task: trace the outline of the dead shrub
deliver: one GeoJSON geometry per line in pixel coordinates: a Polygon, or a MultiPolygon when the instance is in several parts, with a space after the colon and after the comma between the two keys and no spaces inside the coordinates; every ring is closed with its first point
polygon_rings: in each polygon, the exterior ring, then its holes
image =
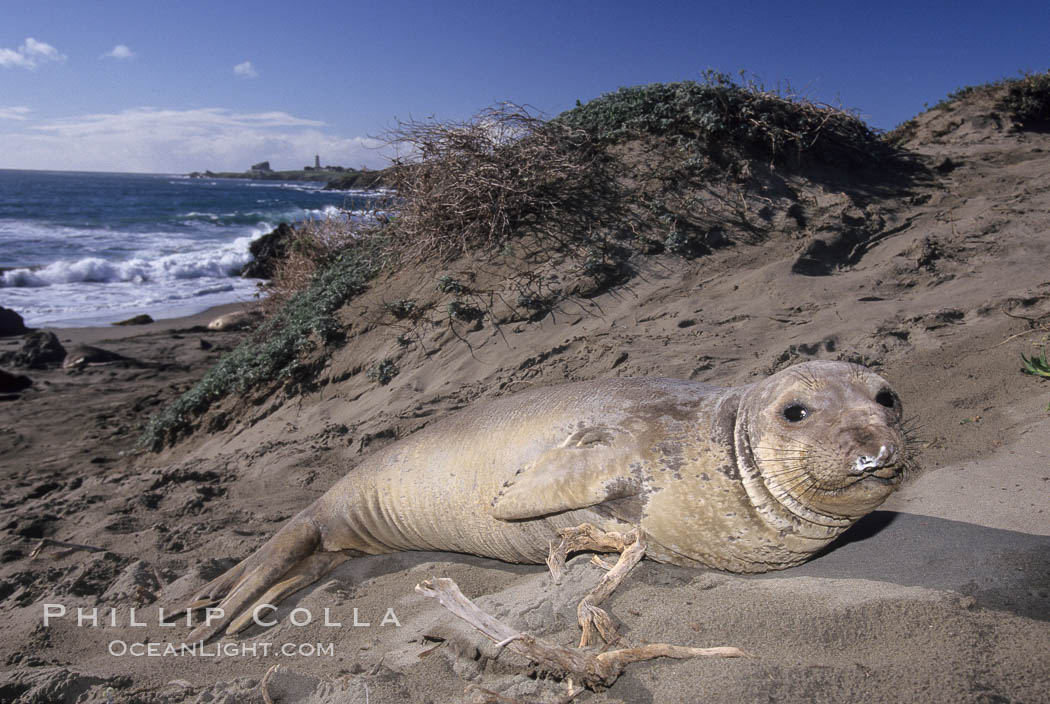
{"type": "Polygon", "coordinates": [[[578,223],[586,222],[588,231],[607,219],[615,180],[607,174],[608,157],[582,128],[546,121],[526,107],[510,103],[502,103],[481,112],[466,122],[416,121],[402,122],[388,134],[388,141],[412,157],[396,161],[390,183],[401,198],[395,228],[401,253],[411,261],[437,257],[443,260],[468,252],[495,252],[509,240],[525,232],[560,240],[578,223]]]}

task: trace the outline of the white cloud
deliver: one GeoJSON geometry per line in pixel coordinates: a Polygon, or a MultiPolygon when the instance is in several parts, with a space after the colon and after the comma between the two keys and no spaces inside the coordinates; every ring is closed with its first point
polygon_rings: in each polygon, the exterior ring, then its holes
{"type": "Polygon", "coordinates": [[[0,48],[0,66],[7,68],[15,67],[28,68],[32,68],[36,65],[23,54],[17,51],[5,48],[0,48]]]}
{"type": "Polygon", "coordinates": [[[34,69],[41,63],[49,61],[63,61],[67,58],[51,45],[28,36],[20,48],[14,49],[0,48],[0,67],[9,68],[19,68],[34,69]]]}
{"type": "Polygon", "coordinates": [[[119,44],[114,46],[112,50],[102,55],[102,58],[129,59],[135,56],[135,53],[127,45],[119,44]]]}
{"type": "Polygon", "coordinates": [[[58,52],[54,47],[46,43],[38,41],[31,37],[28,37],[23,44],[21,50],[28,55],[38,57],[49,60],[61,60],[65,57],[58,52]]]}
{"type": "Polygon", "coordinates": [[[0,108],[0,119],[17,120],[26,120],[29,113],[32,112],[31,108],[24,106],[15,106],[8,108],[0,108]]]}
{"type": "Polygon", "coordinates": [[[233,70],[234,74],[244,78],[255,78],[259,76],[259,74],[250,61],[246,61],[234,66],[233,70]]]}
{"type": "Polygon", "coordinates": [[[275,169],[292,169],[313,164],[315,154],[320,154],[325,163],[378,168],[388,163],[378,140],[362,137],[345,137],[326,131],[323,122],[276,111],[257,113],[242,113],[220,108],[178,110],[141,107],[116,113],[94,114],[37,122],[24,126],[18,123],[8,123],[9,129],[0,128],[0,151],[8,168],[185,173],[192,171],[241,171],[260,161],[269,160],[275,169]]]}

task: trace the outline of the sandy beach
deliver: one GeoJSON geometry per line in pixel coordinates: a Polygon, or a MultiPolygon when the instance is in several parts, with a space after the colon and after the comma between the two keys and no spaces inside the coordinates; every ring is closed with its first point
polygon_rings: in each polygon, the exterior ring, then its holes
{"type": "MultiPolygon", "coordinates": [[[[1020,372],[1020,353],[1031,354],[1050,329],[1050,135],[990,126],[977,106],[971,113],[923,116],[909,142],[932,174],[887,198],[806,191],[807,226],[783,224],[785,237],[727,247],[692,261],[661,255],[644,260],[629,283],[591,299],[565,304],[539,321],[506,320],[469,329],[444,325],[415,329],[418,345],[398,343],[405,330],[383,310],[392,299],[433,297],[438,268],[401,272],[340,312],[350,337],[319,366],[314,387],[228,400],[200,419],[194,435],[156,454],[136,450],[135,441],[148,417],[188,387],[248,333],[208,331],[206,323],[227,308],[145,326],[54,330],[63,345],[92,344],[135,360],[79,369],[29,370],[33,387],[0,403],[0,489],[4,548],[0,569],[0,701],[25,702],[264,702],[262,680],[271,669],[264,692],[276,702],[551,702],[567,687],[492,643],[412,588],[425,578],[450,577],[483,609],[512,626],[568,647],[579,639],[574,607],[602,574],[586,555],[572,559],[561,585],[553,584],[545,568],[444,553],[419,552],[356,558],[281,604],[272,627],[255,627],[191,656],[165,656],[162,648],[189,633],[185,623],[161,624],[158,613],[251,553],[289,519],[377,449],[469,404],[537,386],[610,376],[669,376],[725,385],[748,383],[795,362],[815,358],[865,361],[892,382],[917,427],[912,450],[918,470],[901,490],[814,561],[783,572],[746,576],[642,562],[606,605],[629,642],[742,647],[749,659],[655,660],[630,666],[610,690],[579,694],[578,702],[1050,702],[1050,383],[1020,372]],[[859,220],[878,221],[883,233],[855,262],[823,277],[792,273],[809,235],[859,220]],[[363,372],[381,358],[396,358],[401,371],[389,385],[378,385],[363,372]]],[[[21,338],[1,338],[0,351],[17,349],[21,338]]]]}

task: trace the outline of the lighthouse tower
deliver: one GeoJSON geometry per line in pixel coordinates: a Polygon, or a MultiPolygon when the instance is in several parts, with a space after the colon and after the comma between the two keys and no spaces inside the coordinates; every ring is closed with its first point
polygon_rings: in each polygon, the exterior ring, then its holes
{"type": "Polygon", "coordinates": [[[315,165],[314,165],[316,170],[320,170],[321,168],[320,160],[319,155],[315,155],[315,165]]]}

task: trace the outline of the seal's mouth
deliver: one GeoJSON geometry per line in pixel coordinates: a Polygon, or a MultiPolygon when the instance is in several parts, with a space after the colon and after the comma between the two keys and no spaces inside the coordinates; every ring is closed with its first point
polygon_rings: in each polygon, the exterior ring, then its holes
{"type": "Polygon", "coordinates": [[[865,470],[857,476],[848,486],[852,486],[862,482],[869,481],[884,484],[882,485],[893,486],[899,483],[903,475],[899,465],[894,464],[889,466],[873,467],[865,470]]]}

